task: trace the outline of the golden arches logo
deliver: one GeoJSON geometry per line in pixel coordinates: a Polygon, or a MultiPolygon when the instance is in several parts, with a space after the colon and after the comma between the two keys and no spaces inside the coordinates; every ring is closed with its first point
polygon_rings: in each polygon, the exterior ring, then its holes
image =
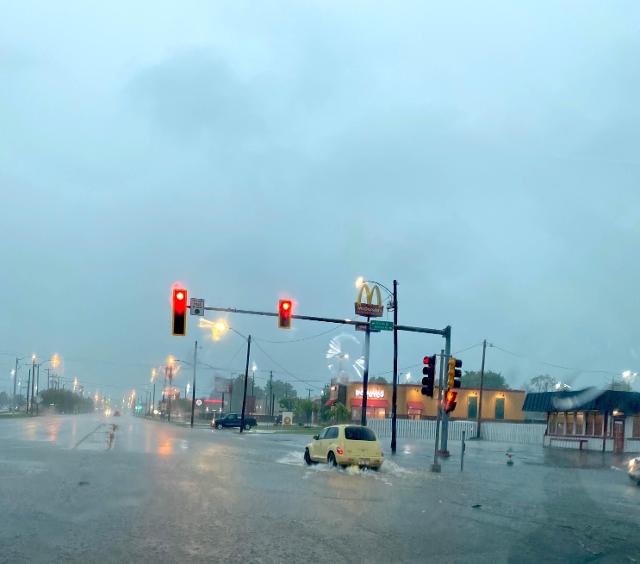
{"type": "Polygon", "coordinates": [[[370,289],[368,285],[365,281],[360,287],[357,298],[357,302],[362,303],[362,298],[364,293],[366,296],[366,304],[371,304],[375,293],[376,300],[376,304],[381,307],[382,303],[382,298],[380,289],[376,284],[370,289]]]}
{"type": "Polygon", "coordinates": [[[383,315],[384,309],[381,292],[377,284],[371,287],[365,282],[363,282],[359,289],[355,306],[355,314],[367,317],[379,317],[383,315]],[[366,298],[366,302],[362,302],[364,295],[366,298]],[[375,296],[375,304],[373,302],[375,296]]]}

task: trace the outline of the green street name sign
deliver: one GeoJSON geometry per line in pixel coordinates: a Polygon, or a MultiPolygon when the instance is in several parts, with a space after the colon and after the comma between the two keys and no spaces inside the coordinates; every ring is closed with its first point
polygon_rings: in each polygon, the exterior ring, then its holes
{"type": "Polygon", "coordinates": [[[393,329],[393,322],[389,321],[375,320],[371,320],[370,325],[371,329],[381,331],[379,330],[392,331],[393,329]]]}

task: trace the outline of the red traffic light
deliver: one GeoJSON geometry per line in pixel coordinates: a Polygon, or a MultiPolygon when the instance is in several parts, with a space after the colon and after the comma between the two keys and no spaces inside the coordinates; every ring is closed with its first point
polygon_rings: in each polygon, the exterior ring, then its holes
{"type": "Polygon", "coordinates": [[[172,334],[176,336],[186,336],[186,320],[187,298],[187,291],[183,288],[173,288],[172,297],[172,334]]]}
{"type": "Polygon", "coordinates": [[[426,355],[423,359],[423,364],[428,365],[431,363],[431,357],[427,356],[426,355]]]}
{"type": "Polygon", "coordinates": [[[291,300],[279,300],[278,313],[278,328],[291,329],[292,305],[293,305],[291,300]]]}

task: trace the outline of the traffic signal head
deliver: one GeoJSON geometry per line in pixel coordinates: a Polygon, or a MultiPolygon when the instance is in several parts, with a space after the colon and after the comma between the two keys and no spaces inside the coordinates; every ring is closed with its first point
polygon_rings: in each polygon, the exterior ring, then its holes
{"type": "Polygon", "coordinates": [[[462,372],[461,373],[462,361],[459,359],[455,359],[454,357],[450,357],[448,363],[448,379],[447,381],[449,389],[458,388],[461,386],[461,382],[462,372]]]}
{"type": "Polygon", "coordinates": [[[452,390],[448,390],[446,394],[444,405],[444,409],[445,413],[449,414],[451,412],[455,410],[456,406],[457,392],[452,390]]]}
{"type": "Polygon", "coordinates": [[[293,305],[291,300],[279,300],[278,313],[278,328],[289,329],[291,328],[292,313],[293,305]]]}
{"type": "Polygon", "coordinates": [[[182,288],[174,288],[172,295],[172,335],[177,336],[186,336],[186,321],[187,299],[187,291],[182,288]]]}
{"type": "Polygon", "coordinates": [[[424,376],[422,379],[422,386],[421,393],[426,396],[433,397],[434,392],[435,374],[436,354],[432,356],[425,356],[423,360],[424,367],[422,371],[424,376]]]}

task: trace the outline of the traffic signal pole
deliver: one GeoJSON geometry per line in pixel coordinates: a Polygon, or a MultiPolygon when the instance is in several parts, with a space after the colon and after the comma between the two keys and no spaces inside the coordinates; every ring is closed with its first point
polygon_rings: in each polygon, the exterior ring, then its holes
{"type": "MultiPolygon", "coordinates": [[[[440,456],[448,457],[449,453],[447,449],[448,445],[448,414],[443,409],[442,418],[442,430],[440,452],[440,456]]],[[[445,348],[444,355],[445,353],[444,365],[447,367],[451,353],[451,328],[449,325],[446,329],[445,340],[445,348]]]]}
{"type": "Polygon", "coordinates": [[[438,461],[438,447],[440,432],[440,425],[442,409],[442,400],[443,396],[442,392],[444,365],[444,350],[441,350],[440,357],[440,365],[438,389],[437,402],[436,432],[434,447],[434,460],[430,470],[437,473],[441,471],[441,467],[438,461]]]}

